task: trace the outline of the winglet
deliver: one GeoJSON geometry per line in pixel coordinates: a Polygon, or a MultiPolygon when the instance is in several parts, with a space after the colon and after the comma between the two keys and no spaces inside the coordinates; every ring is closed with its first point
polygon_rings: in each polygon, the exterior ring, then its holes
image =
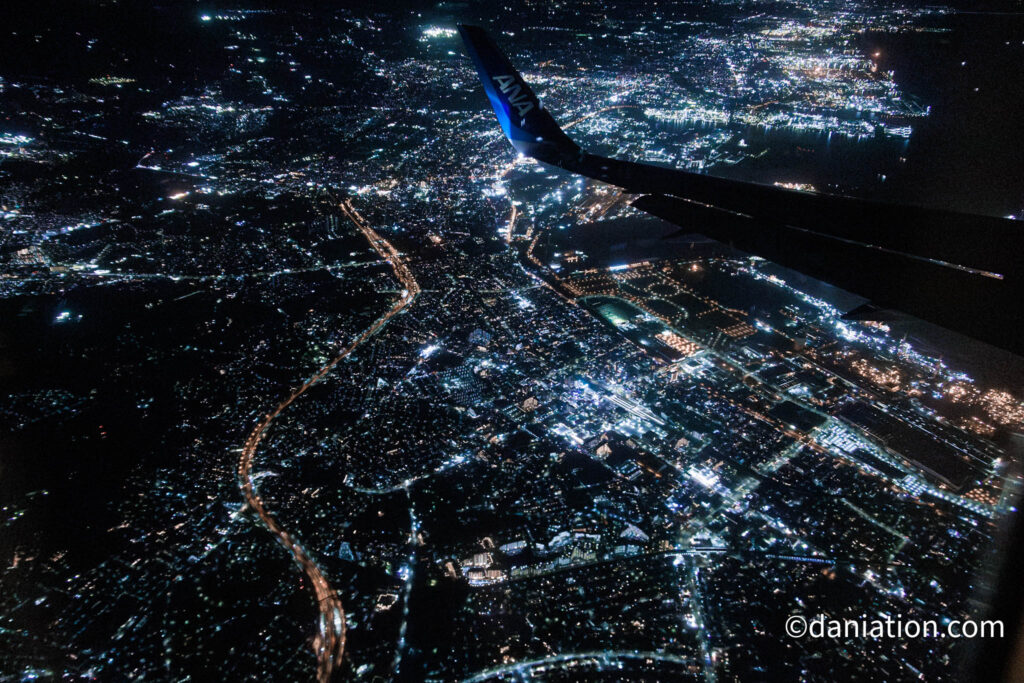
{"type": "Polygon", "coordinates": [[[564,132],[542,105],[539,99],[483,29],[475,26],[459,25],[458,29],[466,46],[467,53],[473,61],[485,90],[504,133],[516,150],[525,155],[552,164],[580,155],[581,150],[564,132]]]}

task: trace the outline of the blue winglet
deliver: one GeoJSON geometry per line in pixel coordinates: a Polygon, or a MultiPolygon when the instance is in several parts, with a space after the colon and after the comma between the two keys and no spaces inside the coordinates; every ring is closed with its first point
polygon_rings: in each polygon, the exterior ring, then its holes
{"type": "Polygon", "coordinates": [[[555,163],[579,155],[581,150],[563,131],[542,105],[539,99],[483,29],[475,26],[459,25],[458,29],[466,46],[467,52],[476,67],[478,74],[504,133],[516,150],[523,154],[548,163],[555,163]]]}

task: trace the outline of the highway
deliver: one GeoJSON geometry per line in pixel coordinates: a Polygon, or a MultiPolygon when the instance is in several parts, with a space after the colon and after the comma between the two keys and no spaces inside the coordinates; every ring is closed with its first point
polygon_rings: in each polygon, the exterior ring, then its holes
{"type": "Polygon", "coordinates": [[[582,663],[596,665],[597,671],[618,671],[617,663],[621,660],[638,660],[646,662],[663,662],[687,666],[697,664],[692,658],[663,652],[631,650],[604,650],[553,655],[548,657],[517,662],[483,671],[463,679],[461,683],[483,683],[490,680],[505,680],[509,674],[515,675],[515,680],[530,680],[529,669],[536,667],[544,667],[550,670],[553,665],[560,664],[564,665],[582,663]]]}
{"type": "Polygon", "coordinates": [[[317,681],[327,683],[343,660],[346,633],[344,612],[341,600],[317,565],[294,536],[282,527],[266,508],[255,488],[252,474],[253,460],[260,443],[271,423],[299,397],[328,374],[335,366],[386,325],[389,320],[409,306],[420,292],[419,286],[396,249],[372,229],[346,199],[338,206],[345,215],[366,238],[383,259],[388,262],[404,289],[400,297],[391,308],[334,358],[260,419],[242,448],[238,469],[239,484],[247,505],[254,511],[262,523],[292,555],[295,562],[311,581],[320,615],[318,630],[314,646],[318,660],[317,681]]]}
{"type": "Polygon", "coordinates": [[[706,683],[716,683],[717,680],[713,650],[706,626],[706,618],[703,608],[704,599],[698,578],[699,569],[693,559],[687,558],[684,569],[686,573],[690,595],[691,612],[696,622],[699,642],[704,665],[703,670],[706,683]]]}

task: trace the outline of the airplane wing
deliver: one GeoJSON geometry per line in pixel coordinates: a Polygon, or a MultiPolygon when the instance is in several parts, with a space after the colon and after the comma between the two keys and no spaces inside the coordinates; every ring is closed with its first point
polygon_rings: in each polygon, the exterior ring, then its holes
{"type": "Polygon", "coordinates": [[[525,155],[552,163],[564,156],[573,157],[580,153],[579,147],[572,141],[544,108],[539,99],[482,28],[459,24],[459,30],[503,131],[516,150],[525,155]]]}
{"type": "MultiPolygon", "coordinates": [[[[680,233],[699,233],[869,299],[878,307],[867,310],[895,309],[1024,356],[1024,321],[1020,312],[1024,294],[1024,273],[1019,262],[1024,251],[1024,230],[1018,221],[824,194],[802,192],[589,154],[569,138],[485,31],[478,27],[459,25],[460,32],[504,133],[518,152],[550,165],[623,188],[640,196],[632,202],[635,207],[681,227],[680,233]]],[[[861,320],[871,316],[862,308],[851,315],[861,320]]]]}

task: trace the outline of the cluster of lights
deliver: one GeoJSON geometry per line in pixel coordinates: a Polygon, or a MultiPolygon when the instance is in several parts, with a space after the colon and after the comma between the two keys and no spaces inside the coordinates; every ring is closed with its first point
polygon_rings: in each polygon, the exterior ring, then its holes
{"type": "Polygon", "coordinates": [[[853,362],[850,366],[856,373],[872,382],[876,385],[895,392],[901,390],[903,377],[902,374],[897,367],[893,366],[886,368],[880,368],[871,364],[865,359],[861,358],[853,362]]]}
{"type": "Polygon", "coordinates": [[[424,42],[431,39],[442,38],[450,38],[454,37],[458,34],[454,29],[445,27],[432,26],[423,30],[420,40],[424,42]]]}

